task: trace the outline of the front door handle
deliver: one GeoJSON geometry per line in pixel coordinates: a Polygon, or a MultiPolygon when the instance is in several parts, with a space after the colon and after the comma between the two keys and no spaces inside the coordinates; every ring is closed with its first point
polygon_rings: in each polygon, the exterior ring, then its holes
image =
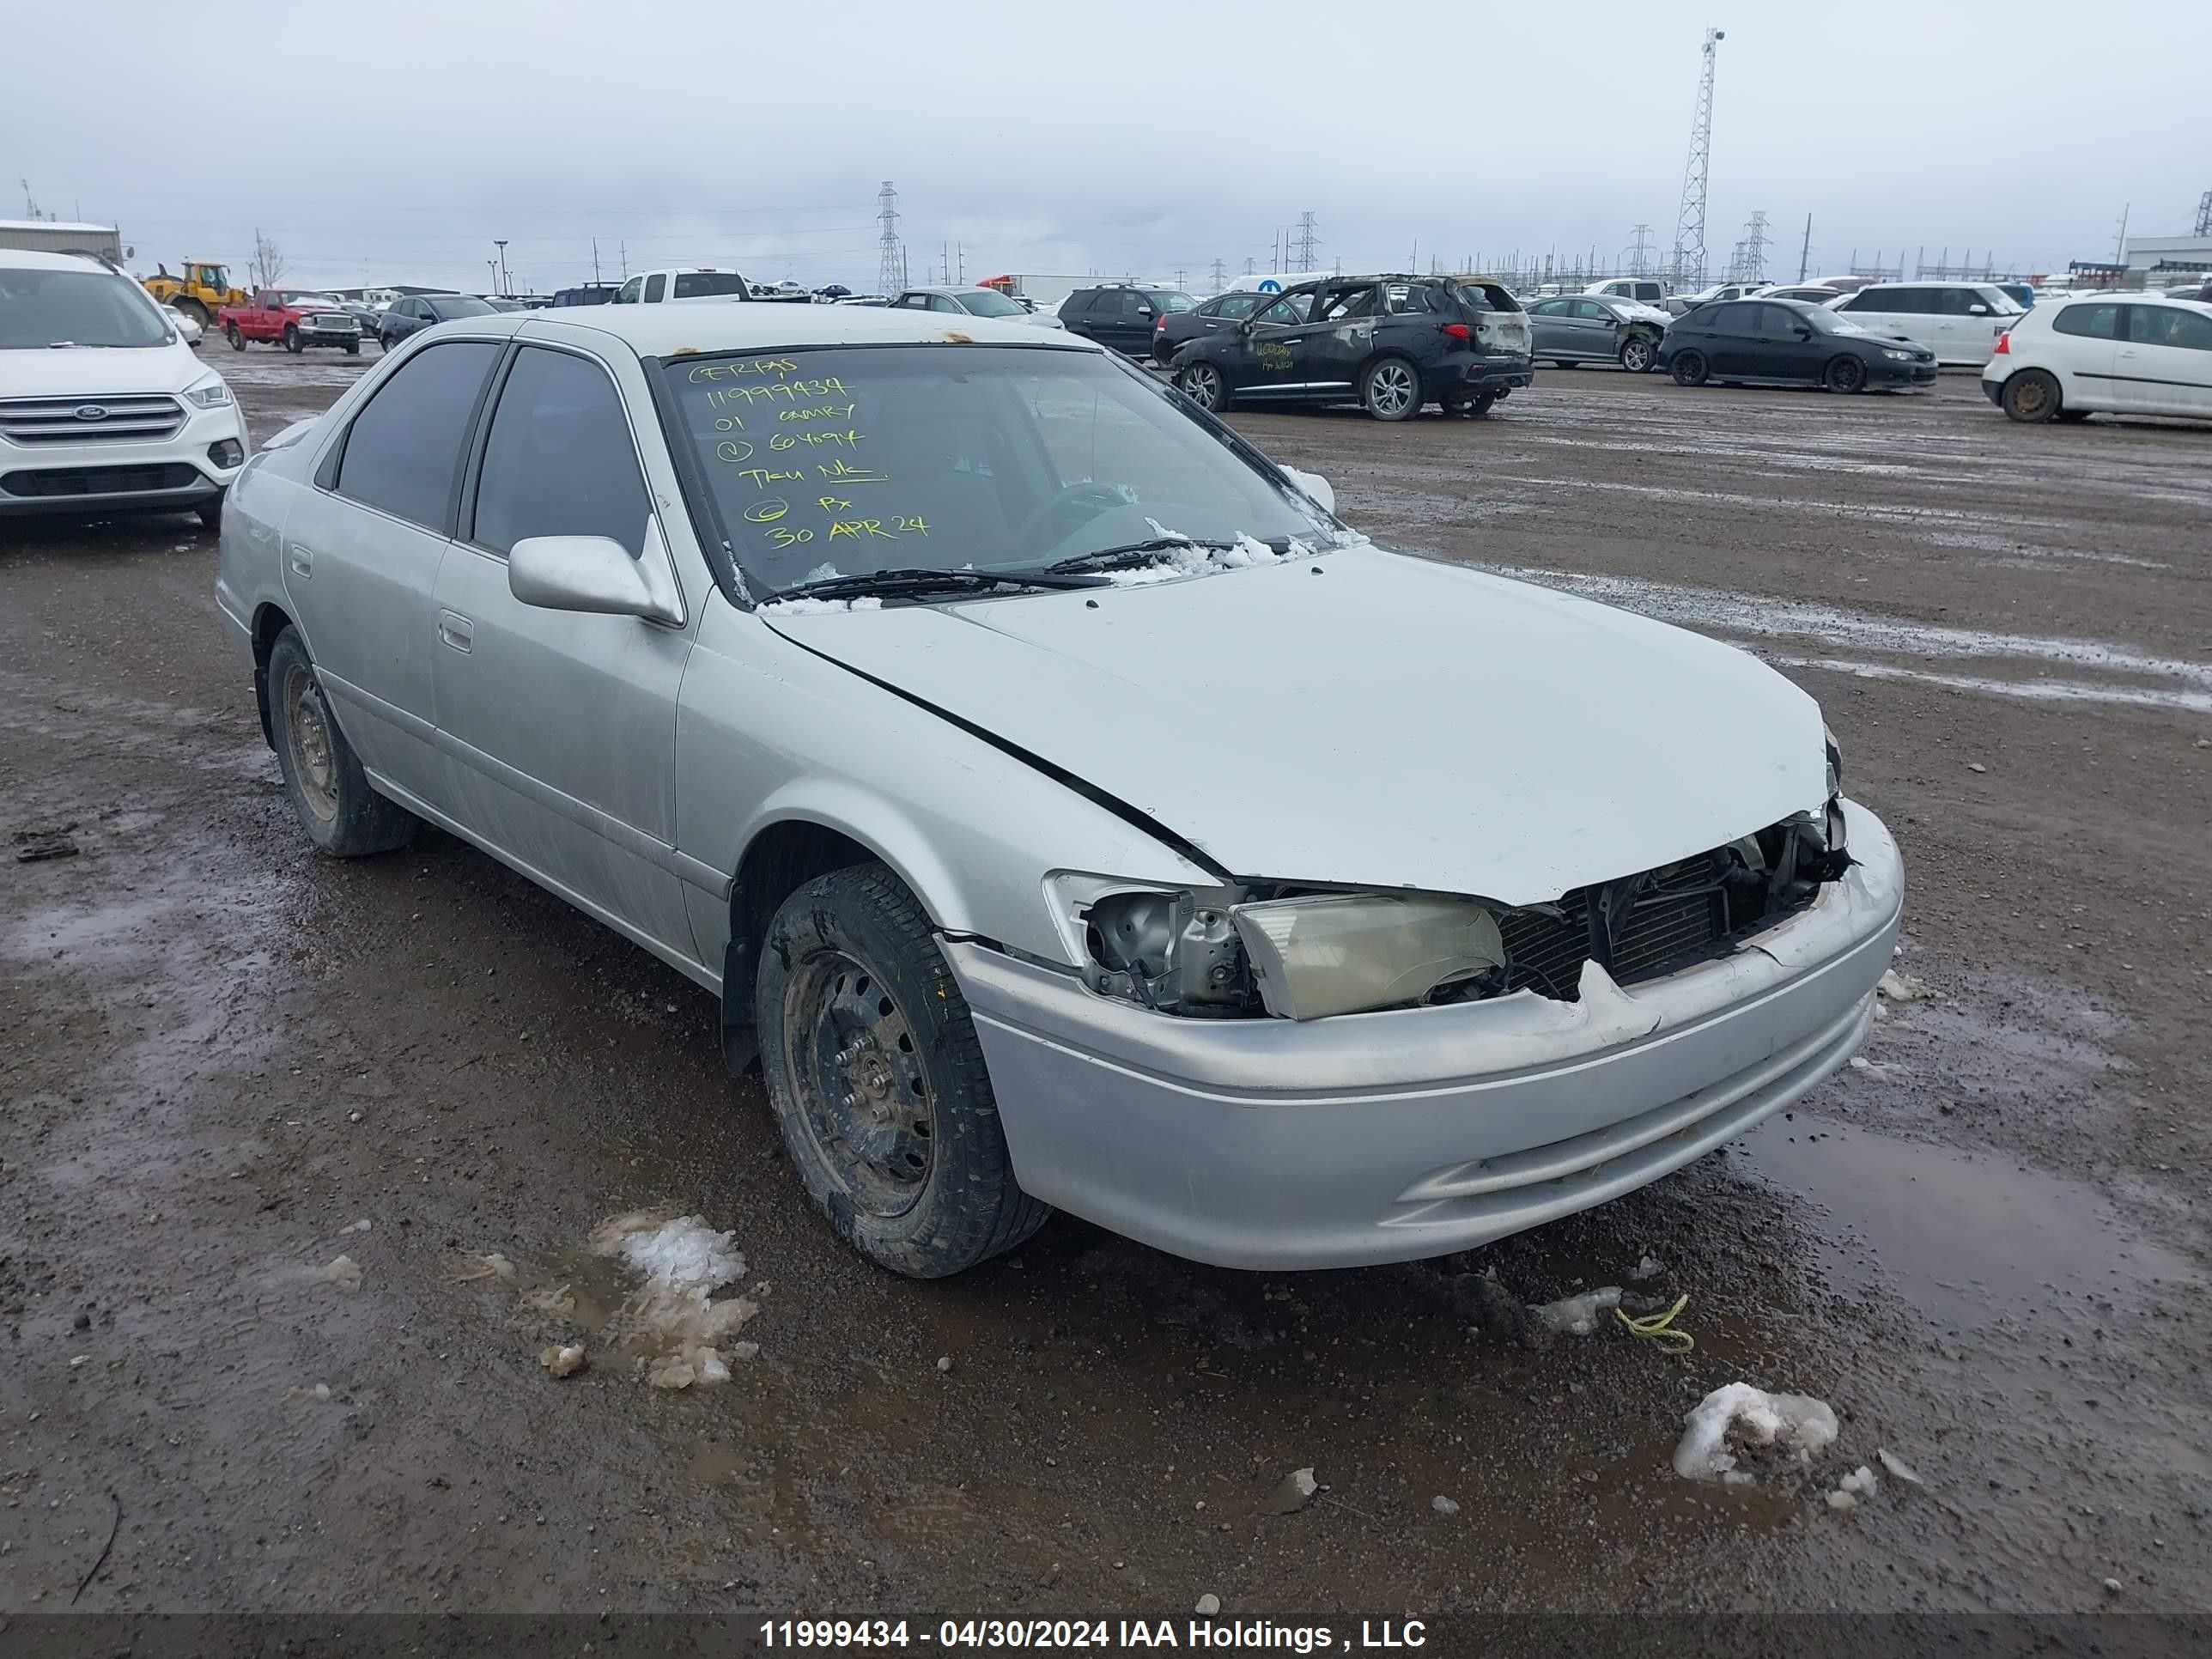
{"type": "Polygon", "coordinates": [[[472,649],[473,624],[471,619],[452,611],[441,611],[438,626],[439,638],[447,646],[465,654],[472,649]]]}
{"type": "Polygon", "coordinates": [[[304,580],[311,577],[314,555],[313,550],[295,542],[289,547],[287,562],[292,574],[304,580]]]}

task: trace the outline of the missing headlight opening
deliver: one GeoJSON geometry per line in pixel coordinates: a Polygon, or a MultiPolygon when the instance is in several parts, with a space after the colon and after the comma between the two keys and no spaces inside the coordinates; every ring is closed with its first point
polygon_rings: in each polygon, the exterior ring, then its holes
{"type": "Polygon", "coordinates": [[[1512,908],[1448,896],[1344,892],[1260,883],[1210,893],[1134,891],[1103,896],[1085,910],[1089,982],[1096,991],[1182,1017],[1316,1018],[1337,1013],[1481,1000],[1520,991],[1564,1001],[1578,1001],[1583,963],[1594,960],[1626,987],[1728,954],[1809,903],[1850,866],[1839,805],[1832,800],[1820,816],[1800,815],[1688,860],[1568,892],[1555,902],[1512,908]]]}

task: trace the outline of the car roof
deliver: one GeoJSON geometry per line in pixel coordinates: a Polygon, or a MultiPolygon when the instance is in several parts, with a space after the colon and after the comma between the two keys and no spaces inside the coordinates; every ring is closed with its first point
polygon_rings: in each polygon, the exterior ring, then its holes
{"type": "Polygon", "coordinates": [[[1004,294],[1003,290],[981,284],[921,284],[900,289],[899,293],[918,293],[954,295],[983,293],[1004,294]]]}
{"type": "Polygon", "coordinates": [[[571,307],[572,315],[544,310],[508,314],[526,328],[528,337],[556,338],[573,331],[619,337],[641,356],[672,357],[698,353],[774,349],[818,345],[967,343],[1016,344],[1103,353],[1106,348],[1079,337],[1044,333],[1030,325],[968,316],[949,320],[941,314],[857,305],[801,305],[732,302],[715,306],[571,307]]]}
{"type": "Polygon", "coordinates": [[[89,254],[49,252],[26,250],[0,249],[0,265],[11,269],[46,270],[71,270],[82,269],[107,270],[111,268],[89,254]]]}

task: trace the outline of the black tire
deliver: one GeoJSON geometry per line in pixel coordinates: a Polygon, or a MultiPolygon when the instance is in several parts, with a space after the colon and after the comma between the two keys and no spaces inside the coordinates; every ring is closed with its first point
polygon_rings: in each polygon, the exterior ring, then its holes
{"type": "Polygon", "coordinates": [[[2093,411],[2087,410],[2062,407],[2058,410],[2056,418],[2062,422],[2072,423],[2086,421],[2093,411]]]}
{"type": "Polygon", "coordinates": [[[222,501],[219,496],[215,501],[199,506],[194,509],[204,527],[210,531],[219,532],[222,525],[222,501]]]}
{"type": "Polygon", "coordinates": [[[1217,365],[1202,360],[1187,365],[1176,373],[1175,381],[1176,388],[1200,407],[1217,415],[1227,412],[1234,400],[1226,380],[1217,365]]]}
{"type": "Polygon", "coordinates": [[[283,343],[287,351],[295,354],[302,353],[305,348],[295,325],[287,324],[283,337],[283,343]]]}
{"type": "Polygon", "coordinates": [[[1488,416],[1502,394],[1493,390],[1481,392],[1473,397],[1448,401],[1444,406],[1447,413],[1474,418],[1483,418],[1488,416]]]}
{"type": "Polygon", "coordinates": [[[1693,387],[1705,385],[1710,372],[1708,362],[1702,353],[1693,350],[1683,350],[1674,355],[1671,368],[1672,378],[1680,386],[1693,387]]]}
{"type": "Polygon", "coordinates": [[[1655,364],[1657,343],[1646,336],[1632,334],[1620,348],[1619,358],[1621,367],[1631,374],[1649,373],[1655,364]]]}
{"type": "Polygon", "coordinates": [[[1362,403],[1371,417],[1386,422],[1410,421],[1419,414],[1424,402],[1419,368],[1404,356],[1391,355],[1377,358],[1363,372],[1358,387],[1362,403]]]}
{"type": "Polygon", "coordinates": [[[880,865],[863,864],[832,872],[802,885],[778,908],[759,955],[756,1009],[764,1081],[788,1151],[811,1199],[842,1237],[877,1265],[913,1278],[939,1278],[961,1272],[1020,1243],[1052,1214],[1017,1185],[973,1020],[922,908],[898,878],[880,865]]]}
{"type": "Polygon", "coordinates": [[[351,356],[359,356],[361,349],[359,341],[356,341],[346,343],[343,348],[345,355],[351,356]]]}
{"type": "Polygon", "coordinates": [[[1863,390],[1868,376],[1865,363],[1856,356],[1846,354],[1832,358],[1824,369],[1821,384],[1829,392],[1843,395],[1855,394],[1863,390]]]}
{"type": "Polygon", "coordinates": [[[174,308],[192,317],[204,331],[211,321],[210,314],[204,303],[196,299],[187,298],[179,300],[175,304],[174,308]]]}
{"type": "Polygon", "coordinates": [[[410,812],[375,793],[328,707],[304,642],[295,629],[288,626],[279,634],[271,652],[267,672],[270,726],[287,793],[305,830],[319,851],[336,858],[353,858],[392,850],[411,841],[419,822],[410,812]]]}
{"type": "Polygon", "coordinates": [[[1579,368],[1578,361],[1559,360],[1553,360],[1553,368],[1563,370],[1569,370],[1579,368]]]}
{"type": "Polygon", "coordinates": [[[2008,418],[2022,423],[2044,423],[2057,416],[2063,407],[2063,391],[2055,377],[2040,369],[2027,369],[2016,374],[2003,384],[1999,404],[2008,418]]]}
{"type": "Polygon", "coordinates": [[[246,349],[247,342],[236,324],[233,322],[226,325],[225,333],[229,344],[234,351],[243,352],[246,349]]]}

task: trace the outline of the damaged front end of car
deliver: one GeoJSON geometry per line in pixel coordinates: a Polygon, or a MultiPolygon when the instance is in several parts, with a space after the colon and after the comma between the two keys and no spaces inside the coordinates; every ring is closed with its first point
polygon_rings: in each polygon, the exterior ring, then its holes
{"type": "Polygon", "coordinates": [[[1208,889],[1139,888],[1103,877],[1062,872],[1048,878],[1048,900],[1089,989],[1156,1012],[1207,1019],[1271,1018],[1304,1022],[1342,1014],[1481,1001],[1522,992],[1569,1004],[1580,1000],[1585,964],[1596,963],[1616,987],[1632,986],[1755,946],[1756,938],[1806,908],[1850,866],[1833,763],[1830,800],[1820,813],[1802,813],[1692,857],[1573,890],[1549,902],[1510,906],[1466,895],[1364,890],[1249,879],[1208,889]]]}

